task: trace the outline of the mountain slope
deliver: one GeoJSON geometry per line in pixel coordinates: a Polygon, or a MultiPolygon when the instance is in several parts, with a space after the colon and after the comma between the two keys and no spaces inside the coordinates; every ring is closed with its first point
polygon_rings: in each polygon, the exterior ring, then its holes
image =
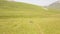
{"type": "Polygon", "coordinates": [[[57,1],[49,5],[48,8],[55,9],[56,10],[60,10],[60,0],[58,1],[57,1]]]}

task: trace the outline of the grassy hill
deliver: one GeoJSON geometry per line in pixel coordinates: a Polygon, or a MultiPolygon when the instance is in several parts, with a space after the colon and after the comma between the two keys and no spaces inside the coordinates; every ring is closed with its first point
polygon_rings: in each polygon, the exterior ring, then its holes
{"type": "Polygon", "coordinates": [[[33,5],[24,3],[14,2],[8,2],[4,1],[6,2],[1,2],[0,7],[0,17],[2,15],[2,16],[6,15],[4,16],[21,16],[19,15],[25,16],[23,15],[27,16],[25,15],[31,16],[29,15],[33,16],[35,13],[33,12],[37,12],[37,14],[40,14],[39,11],[41,12],[45,10],[41,7],[40,7],[33,5]],[[4,13],[5,14],[3,14],[3,13],[4,13]],[[1,14],[1,13],[2,13],[2,14],[1,14]]]}
{"type": "Polygon", "coordinates": [[[0,34],[60,34],[60,12],[59,11],[51,10],[46,11],[43,7],[39,6],[34,6],[36,5],[29,4],[18,2],[10,2],[4,1],[0,1],[0,34]]]}

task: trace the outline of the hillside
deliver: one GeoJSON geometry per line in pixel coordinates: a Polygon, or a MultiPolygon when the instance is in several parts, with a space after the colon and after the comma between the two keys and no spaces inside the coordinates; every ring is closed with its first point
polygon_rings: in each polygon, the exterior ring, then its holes
{"type": "Polygon", "coordinates": [[[55,10],[50,10],[52,9],[48,10],[45,10],[43,7],[30,4],[28,4],[20,2],[15,2],[11,1],[7,2],[9,1],[0,0],[0,34],[60,34],[60,12],[55,10]]]}
{"type": "MultiPolygon", "coordinates": [[[[49,17],[53,14],[55,13],[50,12],[46,11],[43,7],[30,4],[28,4],[20,2],[12,2],[2,1],[0,4],[0,16],[2,17],[6,16],[4,17],[26,17],[24,16],[31,17],[49,17]],[[49,13],[53,13],[51,14],[49,13]]],[[[54,16],[53,15],[53,17],[54,17],[54,16]]]]}
{"type": "Polygon", "coordinates": [[[8,16],[16,16],[17,15],[18,16],[23,15],[21,16],[26,15],[30,15],[33,16],[34,12],[37,12],[37,14],[40,14],[39,11],[41,12],[46,10],[41,7],[30,4],[23,3],[21,2],[22,3],[18,2],[11,2],[3,1],[5,2],[1,2],[0,5],[0,17],[2,15],[3,16],[7,15],[8,16]],[[2,14],[1,15],[1,13],[2,13],[2,14]],[[11,14],[10,15],[10,13],[11,13],[11,14]],[[11,15],[12,14],[14,15],[11,15]],[[31,14],[32,14],[33,15],[31,15],[31,14]]]}
{"type": "MultiPolygon", "coordinates": [[[[49,12],[43,8],[43,7],[30,4],[28,4],[20,2],[15,2],[11,1],[13,2],[9,1],[11,2],[5,1],[1,1],[0,4],[0,16],[2,17],[6,16],[4,17],[26,17],[24,16],[31,17],[50,17],[53,13],[54,14],[55,13],[50,12],[51,10],[49,12]],[[50,13],[51,13],[52,13],[51,15],[50,13]]],[[[53,15],[52,17],[54,17],[53,15]]]]}

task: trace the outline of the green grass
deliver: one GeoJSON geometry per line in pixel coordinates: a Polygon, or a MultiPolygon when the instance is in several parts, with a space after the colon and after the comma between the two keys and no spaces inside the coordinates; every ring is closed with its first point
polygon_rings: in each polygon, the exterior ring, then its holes
{"type": "Polygon", "coordinates": [[[50,18],[12,18],[4,19],[0,19],[0,34],[4,34],[2,33],[9,34],[43,34],[41,33],[46,34],[60,34],[60,18],[54,18],[48,17],[50,18]]]}
{"type": "Polygon", "coordinates": [[[41,7],[33,5],[24,3],[15,2],[11,2],[3,1],[5,2],[2,1],[3,4],[0,4],[0,34],[60,34],[60,11],[59,13],[60,9],[59,11],[55,10],[51,10],[45,11],[47,10],[43,9],[43,7],[39,6],[41,7]]]}

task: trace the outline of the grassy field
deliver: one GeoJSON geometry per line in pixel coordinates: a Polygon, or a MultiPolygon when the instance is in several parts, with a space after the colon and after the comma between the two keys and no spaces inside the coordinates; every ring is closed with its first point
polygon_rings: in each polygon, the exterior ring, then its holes
{"type": "Polygon", "coordinates": [[[54,10],[47,10],[47,12],[44,8],[43,10],[43,7],[41,7],[29,4],[22,3],[16,2],[7,2],[9,3],[4,2],[6,3],[2,2],[4,4],[0,4],[0,34],[60,34],[60,11],[54,10]]]}
{"type": "Polygon", "coordinates": [[[60,18],[54,18],[50,17],[46,18],[38,18],[34,17],[36,18],[10,18],[0,19],[0,34],[60,34],[60,18]]]}
{"type": "MultiPolygon", "coordinates": [[[[29,12],[27,13],[27,12],[23,12],[23,15],[20,15],[20,16],[10,16],[10,15],[13,15],[14,13],[16,15],[15,12],[12,14],[9,15],[9,13],[7,14],[7,12],[6,12],[5,16],[0,16],[0,34],[60,34],[60,14],[58,13],[49,12],[45,14],[45,12],[44,13],[38,13],[37,15],[36,12],[32,13],[29,12]],[[9,15],[9,16],[6,16],[6,15],[9,15]],[[31,15],[30,14],[31,14],[31,15]]],[[[21,12],[19,13],[20,14],[21,12]]]]}

